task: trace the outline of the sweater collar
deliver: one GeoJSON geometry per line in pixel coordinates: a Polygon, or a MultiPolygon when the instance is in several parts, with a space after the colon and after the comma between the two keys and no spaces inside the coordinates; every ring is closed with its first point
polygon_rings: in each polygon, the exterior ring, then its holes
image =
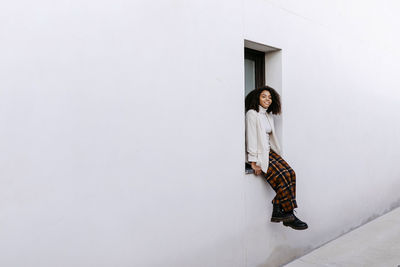
{"type": "Polygon", "coordinates": [[[267,109],[263,108],[260,104],[259,106],[259,113],[262,114],[266,114],[267,113],[267,109]]]}

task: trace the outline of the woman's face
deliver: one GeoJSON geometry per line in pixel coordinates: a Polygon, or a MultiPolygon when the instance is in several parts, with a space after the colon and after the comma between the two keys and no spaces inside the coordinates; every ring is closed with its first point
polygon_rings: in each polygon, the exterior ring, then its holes
{"type": "Polygon", "coordinates": [[[272,98],[270,92],[266,90],[264,90],[260,95],[259,100],[260,104],[263,108],[268,109],[268,108],[272,103],[272,98]]]}

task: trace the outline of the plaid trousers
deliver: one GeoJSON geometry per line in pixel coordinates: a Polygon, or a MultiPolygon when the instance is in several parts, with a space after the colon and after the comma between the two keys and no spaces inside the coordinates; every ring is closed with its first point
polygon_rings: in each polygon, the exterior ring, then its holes
{"type": "Polygon", "coordinates": [[[288,164],[284,159],[271,149],[270,148],[269,161],[269,166],[267,172],[263,175],[276,193],[276,195],[272,201],[273,204],[280,204],[284,211],[290,211],[297,207],[296,196],[296,176],[294,171],[288,164]]]}

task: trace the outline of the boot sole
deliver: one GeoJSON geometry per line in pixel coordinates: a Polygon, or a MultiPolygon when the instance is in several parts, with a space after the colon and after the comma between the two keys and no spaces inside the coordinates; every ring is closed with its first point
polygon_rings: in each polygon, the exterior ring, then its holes
{"type": "Polygon", "coordinates": [[[294,220],[294,217],[293,216],[290,216],[286,217],[273,217],[271,218],[271,222],[279,223],[280,222],[289,222],[294,220]]]}

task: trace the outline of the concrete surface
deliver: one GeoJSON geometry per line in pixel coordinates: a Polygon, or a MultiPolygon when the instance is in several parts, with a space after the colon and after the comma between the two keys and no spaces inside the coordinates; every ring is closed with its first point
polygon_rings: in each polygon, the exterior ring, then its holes
{"type": "Polygon", "coordinates": [[[372,266],[382,267],[391,266],[395,267],[400,265],[400,207],[350,232],[334,240],[302,257],[284,266],[291,267],[316,266],[372,266]]]}

